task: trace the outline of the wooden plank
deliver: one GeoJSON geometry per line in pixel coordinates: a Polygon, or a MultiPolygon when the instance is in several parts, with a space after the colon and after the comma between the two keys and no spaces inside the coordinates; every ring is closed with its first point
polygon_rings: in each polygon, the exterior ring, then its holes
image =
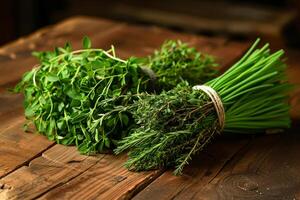
{"type": "Polygon", "coordinates": [[[215,177],[216,178],[203,188],[198,187],[197,192],[190,192],[188,199],[255,199],[298,199],[300,196],[300,162],[299,157],[300,147],[299,143],[300,139],[299,135],[290,133],[290,134],[277,135],[260,137],[255,139],[249,149],[244,153],[242,153],[215,177]]]}
{"type": "Polygon", "coordinates": [[[22,165],[26,164],[27,162],[35,157],[40,155],[40,153],[51,146],[53,142],[47,140],[43,137],[39,135],[31,133],[25,134],[22,128],[22,124],[24,123],[24,117],[15,118],[15,121],[13,125],[1,131],[0,140],[0,176],[1,178],[22,165]]]}
{"type": "Polygon", "coordinates": [[[128,171],[123,165],[126,159],[126,156],[105,155],[104,158],[91,168],[80,175],[73,179],[69,182],[54,189],[44,195],[40,199],[107,199],[128,199],[136,192],[142,188],[162,173],[159,171],[144,172],[136,173],[128,171]]]}
{"type": "Polygon", "coordinates": [[[22,99],[21,95],[16,95],[5,93],[1,93],[0,96],[1,103],[0,106],[0,122],[1,120],[0,129],[0,177],[4,176],[20,166],[24,164],[28,161],[39,155],[39,153],[45,149],[49,148],[52,144],[52,142],[45,140],[45,138],[36,134],[28,133],[25,134],[22,128],[22,125],[25,121],[23,113],[22,105],[21,103],[22,99]]]}
{"type": "Polygon", "coordinates": [[[14,118],[18,118],[22,116],[23,116],[23,109],[22,102],[23,100],[22,95],[18,94],[12,94],[8,92],[5,92],[1,93],[0,91],[0,122],[1,120],[0,129],[0,134],[1,136],[3,131],[4,133],[4,129],[5,129],[11,126],[14,120],[14,118]]]}
{"type": "Polygon", "coordinates": [[[299,62],[300,52],[299,50],[289,50],[286,52],[287,56],[287,60],[288,68],[287,72],[289,81],[296,86],[293,91],[291,95],[290,101],[292,109],[291,110],[291,116],[294,120],[293,127],[299,126],[300,124],[299,122],[300,118],[300,87],[296,87],[300,85],[300,78],[299,80],[300,74],[300,66],[299,62]]]}
{"type": "MultiPolygon", "coordinates": [[[[227,147],[235,148],[236,144],[225,146],[223,142],[218,141],[216,145],[206,151],[215,159],[214,164],[200,163],[198,166],[193,164],[186,169],[187,173],[195,172],[189,178],[172,176],[169,172],[164,173],[136,196],[132,199],[143,199],[199,199],[203,200],[207,199],[211,200],[216,199],[297,199],[300,197],[300,163],[298,156],[300,149],[299,140],[299,135],[290,133],[285,135],[277,135],[258,137],[254,138],[251,143],[243,147],[243,149],[234,155],[229,151],[237,152],[227,147]],[[224,168],[219,168],[220,161],[224,168]],[[227,163],[221,159],[228,158],[227,163]],[[213,153],[217,150],[217,154],[213,153]],[[227,157],[230,155],[234,157],[227,157]]],[[[204,160],[209,162],[209,159],[204,160]]]]}
{"type": "Polygon", "coordinates": [[[212,180],[215,179],[214,178],[232,158],[232,157],[248,143],[248,138],[230,137],[224,137],[222,138],[217,138],[215,142],[206,150],[198,155],[194,157],[190,165],[185,168],[182,176],[174,176],[170,170],[166,172],[154,181],[146,188],[138,194],[133,198],[134,200],[153,199],[158,199],[162,200],[167,199],[185,199],[186,193],[195,192],[199,188],[203,187],[212,180]]]}
{"type": "Polygon", "coordinates": [[[87,170],[98,162],[104,155],[100,155],[96,157],[90,156],[84,156],[79,154],[75,147],[67,147],[60,145],[56,145],[50,149],[45,152],[39,157],[30,162],[28,166],[24,166],[5,177],[0,180],[0,199],[31,199],[39,196],[43,192],[48,190],[58,185],[68,181],[82,173],[87,170]]]}
{"type": "Polygon", "coordinates": [[[129,198],[151,181],[161,174],[161,171],[156,171],[140,173],[129,172],[123,165],[126,159],[125,155],[119,156],[99,154],[97,157],[80,155],[75,147],[67,147],[60,145],[56,145],[48,150],[41,156],[30,162],[28,166],[24,166],[18,169],[4,178],[0,179],[0,199],[30,199],[39,197],[42,195],[41,199],[77,199],[81,198],[86,199],[104,199],[129,198]]]}

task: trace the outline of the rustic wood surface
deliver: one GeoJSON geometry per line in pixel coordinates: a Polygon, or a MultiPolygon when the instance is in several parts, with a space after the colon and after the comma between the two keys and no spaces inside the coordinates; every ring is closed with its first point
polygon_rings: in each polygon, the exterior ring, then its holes
{"type": "MultiPolygon", "coordinates": [[[[24,72],[32,68],[37,62],[31,55],[31,51],[42,50],[50,50],[68,41],[72,43],[75,49],[80,48],[82,36],[87,35],[92,39],[94,47],[109,48],[112,43],[116,47],[118,56],[125,58],[131,55],[142,56],[150,53],[166,39],[180,39],[191,44],[200,50],[216,56],[224,69],[240,57],[250,44],[237,42],[221,37],[205,37],[173,32],[155,27],[135,26],[101,19],[82,17],[73,17],[53,26],[45,28],[0,48],[0,195],[0,199],[132,199],[281,199],[300,199],[300,161],[299,157],[300,149],[300,137],[296,134],[299,129],[298,125],[299,113],[299,103],[300,92],[295,90],[291,99],[292,106],[293,128],[283,134],[251,137],[247,136],[221,136],[204,152],[197,156],[185,170],[183,176],[179,177],[173,176],[171,171],[160,170],[140,173],[129,172],[123,166],[126,155],[117,156],[109,155],[84,156],[79,154],[75,147],[67,147],[50,142],[44,137],[35,133],[24,133],[21,126],[25,122],[22,106],[22,96],[10,94],[5,89],[14,85],[20,78],[24,72]]],[[[289,77],[292,82],[299,83],[300,68],[297,60],[300,54],[294,51],[287,54],[291,56],[289,72],[289,77]]]]}

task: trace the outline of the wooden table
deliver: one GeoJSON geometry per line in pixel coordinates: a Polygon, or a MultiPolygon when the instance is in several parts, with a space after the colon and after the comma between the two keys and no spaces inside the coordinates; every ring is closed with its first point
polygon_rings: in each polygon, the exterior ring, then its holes
{"type": "MultiPolygon", "coordinates": [[[[200,50],[215,55],[224,68],[234,62],[246,50],[250,43],[236,42],[222,37],[212,38],[176,33],[161,28],[136,26],[100,19],[81,17],[74,17],[53,26],[43,29],[0,48],[0,199],[131,199],[204,199],[300,199],[300,137],[296,134],[297,128],[296,124],[287,134],[259,136],[255,137],[243,136],[222,136],[209,146],[207,150],[194,158],[191,164],[186,168],[183,176],[179,177],[173,176],[171,171],[158,170],[140,173],[129,172],[122,165],[126,159],[126,155],[117,156],[111,155],[84,156],[79,154],[75,148],[58,145],[35,133],[24,133],[22,129],[24,118],[21,95],[13,95],[6,92],[6,88],[15,84],[24,72],[30,69],[37,61],[30,55],[33,50],[49,50],[56,46],[63,45],[66,41],[70,41],[75,49],[81,47],[81,40],[84,35],[90,36],[95,47],[108,48],[114,44],[120,57],[126,57],[130,55],[143,56],[150,53],[166,39],[180,39],[191,44],[200,50]]],[[[290,76],[295,82],[299,81],[295,74],[300,74],[298,68],[292,67],[290,76]]],[[[299,94],[295,94],[292,102],[297,102],[299,94]]]]}

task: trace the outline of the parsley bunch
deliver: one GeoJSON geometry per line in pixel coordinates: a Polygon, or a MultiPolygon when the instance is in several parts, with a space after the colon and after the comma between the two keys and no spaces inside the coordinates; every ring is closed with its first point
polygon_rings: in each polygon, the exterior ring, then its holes
{"type": "Polygon", "coordinates": [[[146,91],[149,77],[142,72],[137,59],[131,58],[125,61],[114,56],[114,49],[107,51],[99,49],[91,49],[89,40],[85,37],[84,42],[84,49],[73,52],[69,44],[62,48],[58,48],[53,52],[46,52],[36,53],[41,62],[40,65],[24,75],[23,80],[16,86],[17,91],[23,91],[25,96],[25,114],[28,119],[33,122],[38,132],[47,136],[49,139],[65,145],[75,144],[82,153],[101,151],[108,149],[118,140],[126,135],[127,130],[130,126],[129,122],[131,117],[128,109],[134,97],[140,90],[146,91]]]}
{"type": "MultiPolygon", "coordinates": [[[[129,169],[138,171],[154,169],[164,167],[176,167],[175,174],[181,174],[183,168],[191,159],[193,155],[202,150],[210,143],[213,138],[222,131],[218,119],[214,104],[207,94],[200,90],[195,90],[187,83],[182,83],[175,88],[167,92],[163,92],[159,95],[144,94],[135,104],[135,109],[133,109],[133,115],[139,127],[135,129],[133,133],[119,142],[119,147],[115,150],[116,154],[129,149],[129,160],[125,163],[129,169]]],[[[225,111],[225,123],[224,132],[247,133],[254,133],[263,132],[268,129],[277,128],[286,128],[290,126],[288,98],[288,93],[290,86],[287,81],[285,71],[286,66],[282,59],[284,52],[281,50],[271,54],[269,49],[268,44],[260,48],[256,48],[258,40],[241,59],[222,75],[204,84],[209,86],[217,92],[222,101],[225,111]]]]}
{"type": "MultiPolygon", "coordinates": [[[[65,145],[76,145],[81,153],[103,152],[114,148],[119,140],[128,135],[129,131],[135,124],[131,112],[133,102],[138,99],[138,95],[142,92],[150,91],[152,87],[152,72],[141,66],[147,65],[152,66],[157,80],[164,78],[163,72],[158,64],[154,64],[152,59],[158,60],[162,60],[162,54],[153,55],[150,60],[140,59],[132,57],[126,60],[115,57],[114,47],[107,51],[91,48],[91,42],[86,36],[83,41],[83,49],[74,51],[68,43],[62,48],[57,48],[52,52],[35,52],[34,55],[40,60],[40,64],[31,71],[25,73],[20,83],[16,86],[15,91],[24,93],[25,98],[24,102],[25,110],[25,115],[29,122],[33,123],[39,133],[46,135],[49,139],[65,145]]],[[[203,72],[202,74],[206,81],[210,74],[205,74],[203,68],[211,68],[214,64],[213,60],[206,61],[206,57],[201,58],[193,55],[198,53],[194,52],[189,54],[193,58],[198,59],[198,61],[191,60],[186,62],[185,68],[196,68],[195,63],[199,63],[199,72],[203,72]],[[203,60],[207,65],[200,64],[203,60]]],[[[173,61],[173,65],[168,64],[169,75],[174,73],[179,77],[176,83],[181,81],[180,71],[177,63],[182,63],[182,57],[177,56],[178,51],[168,50],[169,46],[164,46],[161,51],[168,51],[173,61]]],[[[189,51],[189,47],[185,46],[179,51],[189,51]]],[[[173,85],[173,81],[171,85],[165,84],[166,88],[171,88],[173,85]]],[[[197,78],[202,78],[198,74],[197,78]]]]}

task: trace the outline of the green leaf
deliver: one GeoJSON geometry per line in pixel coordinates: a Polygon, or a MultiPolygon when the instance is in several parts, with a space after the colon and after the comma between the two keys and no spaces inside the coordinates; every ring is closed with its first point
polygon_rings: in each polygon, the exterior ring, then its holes
{"type": "Polygon", "coordinates": [[[128,116],[124,113],[122,113],[121,116],[122,120],[121,118],[123,124],[126,126],[128,125],[129,121],[129,120],[128,116]]]}
{"type": "Polygon", "coordinates": [[[66,42],[64,48],[67,52],[71,52],[72,51],[72,47],[70,43],[68,42],[66,42]]]}
{"type": "Polygon", "coordinates": [[[107,124],[108,127],[112,127],[115,126],[116,120],[116,118],[112,117],[108,119],[106,124],[107,124]]]}
{"type": "Polygon", "coordinates": [[[104,150],[104,141],[102,141],[104,140],[100,141],[99,150],[100,152],[104,150]]]}
{"type": "Polygon", "coordinates": [[[73,87],[69,87],[64,90],[66,90],[66,94],[73,99],[77,100],[81,100],[82,98],[82,97],[78,90],[73,87]]]}
{"type": "Polygon", "coordinates": [[[26,72],[23,77],[22,81],[24,82],[28,82],[33,76],[34,70],[28,72],[26,72]]]}
{"type": "Polygon", "coordinates": [[[115,96],[116,97],[121,95],[121,89],[115,89],[113,92],[113,96],[115,96]]]}
{"type": "Polygon", "coordinates": [[[57,75],[53,74],[48,74],[47,76],[47,80],[51,82],[55,82],[59,80],[59,77],[57,75]]]}
{"type": "Polygon", "coordinates": [[[70,145],[74,142],[75,138],[73,137],[65,137],[61,140],[61,144],[68,145],[70,145]]]}
{"type": "Polygon", "coordinates": [[[72,120],[71,121],[73,124],[78,123],[86,119],[88,114],[89,113],[87,113],[84,111],[80,111],[80,113],[76,113],[76,114],[74,117],[72,114],[72,120]]]}
{"type": "Polygon", "coordinates": [[[104,141],[105,147],[110,148],[110,141],[107,137],[103,139],[105,140],[104,141]]]}
{"type": "Polygon", "coordinates": [[[63,130],[65,126],[65,121],[61,120],[62,121],[58,121],[57,124],[57,128],[61,130],[63,130]]]}
{"type": "Polygon", "coordinates": [[[29,118],[30,118],[34,116],[36,111],[38,107],[38,105],[36,104],[34,104],[25,108],[25,116],[29,118]]]}
{"type": "Polygon", "coordinates": [[[89,152],[90,152],[90,144],[86,141],[85,141],[78,146],[79,151],[83,154],[85,154],[89,152]]]}
{"type": "Polygon", "coordinates": [[[83,47],[84,49],[88,49],[91,48],[91,40],[86,36],[84,36],[83,41],[83,47]]]}
{"type": "Polygon", "coordinates": [[[96,142],[99,142],[100,141],[99,134],[99,130],[97,128],[95,131],[95,138],[96,142]]]}
{"type": "Polygon", "coordinates": [[[58,110],[60,113],[63,109],[65,105],[64,106],[64,102],[60,102],[58,106],[58,110]]]}
{"type": "Polygon", "coordinates": [[[84,136],[80,134],[78,134],[77,137],[78,140],[83,140],[84,138],[84,136]]]}

